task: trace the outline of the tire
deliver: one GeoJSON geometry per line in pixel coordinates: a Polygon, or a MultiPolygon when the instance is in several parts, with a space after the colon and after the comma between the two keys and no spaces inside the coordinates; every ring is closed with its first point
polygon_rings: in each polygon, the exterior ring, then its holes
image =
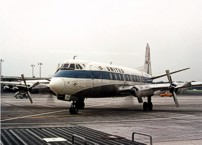
{"type": "Polygon", "coordinates": [[[69,109],[69,113],[72,114],[78,114],[78,108],[76,107],[70,107],[69,109]]]}
{"type": "Polygon", "coordinates": [[[153,105],[151,101],[149,104],[148,102],[148,111],[152,111],[153,109],[153,105]]]}
{"type": "Polygon", "coordinates": [[[143,111],[147,111],[148,109],[148,104],[149,103],[145,102],[143,104],[143,111]]]}

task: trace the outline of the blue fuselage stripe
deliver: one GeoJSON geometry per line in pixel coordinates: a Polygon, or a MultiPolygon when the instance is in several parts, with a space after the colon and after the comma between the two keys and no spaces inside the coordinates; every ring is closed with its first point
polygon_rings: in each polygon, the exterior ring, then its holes
{"type": "Polygon", "coordinates": [[[148,77],[141,76],[135,75],[125,74],[112,72],[100,71],[81,70],[60,70],[53,76],[56,77],[73,78],[90,79],[96,79],[113,80],[127,81],[136,82],[151,83],[152,81],[153,80],[148,77]]]}

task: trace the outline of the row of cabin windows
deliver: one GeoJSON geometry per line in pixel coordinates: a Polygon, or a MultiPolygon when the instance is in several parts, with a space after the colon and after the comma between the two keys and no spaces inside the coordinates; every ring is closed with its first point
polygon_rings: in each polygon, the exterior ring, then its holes
{"type": "Polygon", "coordinates": [[[120,80],[124,81],[124,77],[125,79],[125,81],[139,82],[143,82],[143,80],[144,82],[143,77],[133,75],[123,74],[110,73],[110,78],[113,80],[120,80]]]}
{"type": "Polygon", "coordinates": [[[114,73],[105,72],[97,71],[92,71],[91,73],[91,77],[94,79],[103,79],[114,80],[118,80],[125,81],[123,80],[127,81],[138,82],[143,82],[147,81],[146,78],[139,76],[126,74],[114,73]]]}
{"type": "Polygon", "coordinates": [[[86,70],[78,71],[68,71],[60,70],[59,72],[55,74],[55,77],[61,77],[78,78],[99,79],[116,80],[126,81],[137,82],[145,82],[152,81],[148,78],[134,75],[124,74],[116,73],[100,71],[84,71],[86,70]]]}

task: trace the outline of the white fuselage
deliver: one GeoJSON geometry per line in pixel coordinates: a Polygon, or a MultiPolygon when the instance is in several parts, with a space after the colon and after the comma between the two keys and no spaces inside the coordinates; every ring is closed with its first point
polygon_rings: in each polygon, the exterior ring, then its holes
{"type": "Polygon", "coordinates": [[[151,77],[152,76],[144,72],[138,71],[139,70],[124,67],[113,65],[101,63],[86,61],[74,60],[70,60],[61,65],[61,66],[57,71],[51,80],[49,86],[51,90],[60,95],[80,96],[91,97],[106,97],[118,95],[117,93],[120,86],[132,86],[151,83],[152,82],[151,77]]]}

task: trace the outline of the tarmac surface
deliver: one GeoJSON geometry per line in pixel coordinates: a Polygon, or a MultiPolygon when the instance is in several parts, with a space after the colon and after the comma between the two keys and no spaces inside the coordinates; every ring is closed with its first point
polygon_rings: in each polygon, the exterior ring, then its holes
{"type": "MultiPolygon", "coordinates": [[[[124,137],[131,140],[132,134],[134,132],[144,133],[152,136],[154,145],[175,145],[184,144],[197,145],[202,144],[202,96],[178,96],[180,107],[176,109],[172,98],[162,98],[158,96],[154,96],[152,100],[154,107],[152,112],[144,112],[142,109],[142,104],[138,103],[136,98],[131,97],[117,98],[110,98],[86,99],[85,102],[86,106],[84,110],[80,110],[78,115],[70,115],[69,112],[70,102],[62,101],[48,95],[44,95],[36,94],[32,95],[34,104],[30,104],[29,99],[15,99],[13,94],[4,93],[6,94],[1,94],[1,129],[12,128],[22,128],[55,127],[64,127],[72,125],[77,125],[86,127],[107,133],[124,137]]],[[[148,138],[136,135],[136,140],[149,144],[148,138]]]]}

